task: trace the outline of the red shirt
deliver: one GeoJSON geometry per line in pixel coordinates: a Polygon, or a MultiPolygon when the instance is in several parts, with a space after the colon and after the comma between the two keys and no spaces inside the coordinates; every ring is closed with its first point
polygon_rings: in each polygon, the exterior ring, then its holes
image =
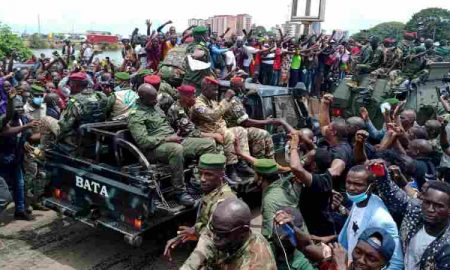
{"type": "Polygon", "coordinates": [[[281,48],[276,48],[275,52],[275,56],[273,65],[273,69],[276,70],[281,70],[282,60],[282,52],[281,48]]]}

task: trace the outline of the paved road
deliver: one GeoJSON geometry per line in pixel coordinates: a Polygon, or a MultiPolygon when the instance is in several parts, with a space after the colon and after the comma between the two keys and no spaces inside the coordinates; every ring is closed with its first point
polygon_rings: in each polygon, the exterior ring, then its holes
{"type": "MultiPolygon", "coordinates": [[[[60,217],[53,211],[45,212],[33,211],[36,221],[30,222],[12,220],[13,210],[11,206],[0,218],[0,270],[37,269],[63,270],[70,269],[90,269],[94,270],[107,269],[148,269],[157,270],[178,269],[190,253],[188,247],[178,249],[173,253],[174,262],[169,262],[161,256],[166,240],[171,236],[163,233],[169,231],[176,232],[174,225],[165,225],[164,229],[160,228],[153,229],[145,235],[143,245],[139,248],[134,248],[126,244],[120,234],[104,229],[95,229],[65,217],[60,217]]],[[[254,229],[259,229],[260,219],[257,208],[255,209],[254,229]]]]}

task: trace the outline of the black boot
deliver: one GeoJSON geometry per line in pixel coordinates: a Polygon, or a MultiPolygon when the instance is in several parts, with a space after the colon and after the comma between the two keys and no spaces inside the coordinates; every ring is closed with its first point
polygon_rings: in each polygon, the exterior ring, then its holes
{"type": "Polygon", "coordinates": [[[241,173],[242,175],[249,176],[254,176],[255,174],[254,170],[248,166],[248,165],[245,161],[239,160],[237,164],[235,164],[235,169],[236,167],[237,172],[241,173]]]}
{"type": "Polygon", "coordinates": [[[30,221],[34,220],[34,217],[26,211],[20,212],[15,212],[14,217],[15,220],[21,220],[30,221]]]}
{"type": "Polygon", "coordinates": [[[237,174],[235,167],[235,165],[227,165],[226,168],[226,174],[231,182],[230,184],[236,184],[242,182],[242,180],[237,174]]]}

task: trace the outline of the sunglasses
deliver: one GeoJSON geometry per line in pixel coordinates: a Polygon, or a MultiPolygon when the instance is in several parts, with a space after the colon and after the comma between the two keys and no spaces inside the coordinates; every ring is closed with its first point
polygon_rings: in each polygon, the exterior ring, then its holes
{"type": "Polygon", "coordinates": [[[226,231],[222,230],[219,230],[213,227],[212,224],[208,224],[207,226],[209,230],[213,233],[215,237],[221,239],[225,238],[230,235],[230,234],[243,228],[249,229],[250,228],[249,225],[241,225],[226,231]]]}

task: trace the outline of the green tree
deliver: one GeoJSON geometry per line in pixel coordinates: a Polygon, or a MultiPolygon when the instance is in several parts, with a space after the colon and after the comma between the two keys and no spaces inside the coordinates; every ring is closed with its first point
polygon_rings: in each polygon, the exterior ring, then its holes
{"type": "Polygon", "coordinates": [[[26,47],[22,39],[11,31],[11,29],[6,25],[0,23],[0,58],[11,55],[14,50],[17,54],[19,59],[26,59],[31,57],[32,53],[30,49],[26,47]]]}
{"type": "Polygon", "coordinates": [[[33,49],[43,49],[48,48],[48,44],[39,34],[35,33],[30,36],[29,43],[29,47],[33,49]]]}
{"type": "Polygon", "coordinates": [[[266,35],[267,32],[264,26],[256,26],[253,31],[253,35],[258,36],[262,36],[266,35]]]}
{"type": "Polygon", "coordinates": [[[353,38],[357,40],[361,40],[367,38],[371,36],[376,36],[380,38],[381,40],[388,37],[394,38],[398,40],[400,40],[402,37],[404,30],[405,26],[406,25],[402,23],[393,21],[395,22],[387,22],[379,24],[367,30],[363,30],[353,36],[353,38]]]}
{"type": "Polygon", "coordinates": [[[428,8],[420,11],[412,16],[412,18],[407,22],[406,27],[407,30],[413,32],[418,32],[420,37],[431,38],[437,41],[444,39],[450,39],[450,10],[439,8],[428,8]]]}

